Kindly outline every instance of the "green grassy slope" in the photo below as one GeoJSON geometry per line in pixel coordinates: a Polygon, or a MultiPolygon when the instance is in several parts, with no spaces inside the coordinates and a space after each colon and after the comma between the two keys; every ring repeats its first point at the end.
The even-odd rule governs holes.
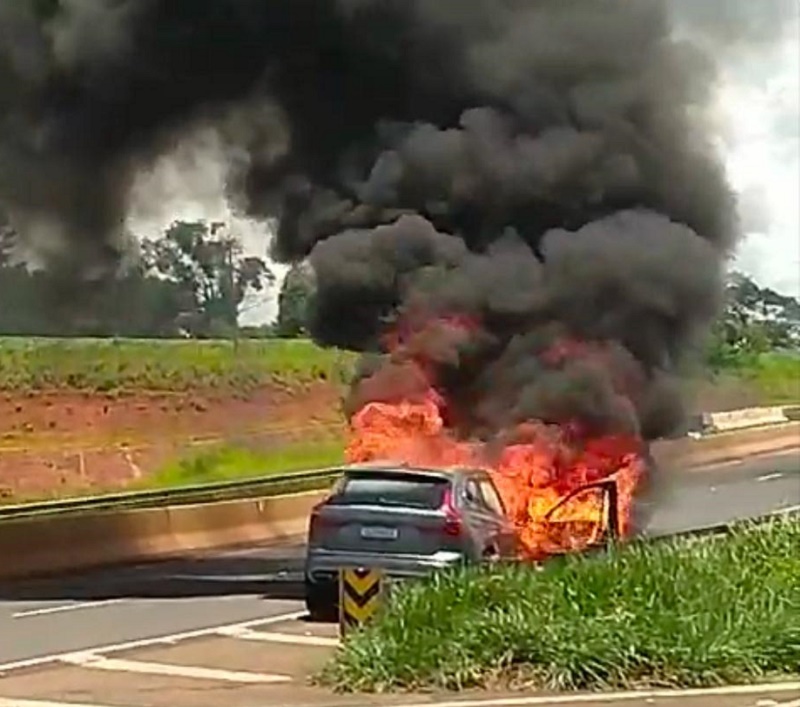
{"type": "Polygon", "coordinates": [[[8,391],[33,391],[47,389],[72,389],[101,392],[121,390],[180,391],[195,389],[246,389],[272,382],[286,383],[322,380],[340,381],[349,374],[354,355],[334,349],[323,349],[305,340],[244,340],[235,345],[228,341],[122,340],[100,339],[20,339],[0,338],[0,389],[8,391]]]}

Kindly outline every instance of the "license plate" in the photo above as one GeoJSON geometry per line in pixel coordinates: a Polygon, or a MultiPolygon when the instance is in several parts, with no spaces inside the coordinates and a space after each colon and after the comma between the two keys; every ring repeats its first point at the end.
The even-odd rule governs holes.
{"type": "Polygon", "coordinates": [[[398,530],[395,528],[372,526],[367,527],[362,527],[361,532],[361,537],[365,539],[382,540],[395,540],[398,536],[398,530]]]}

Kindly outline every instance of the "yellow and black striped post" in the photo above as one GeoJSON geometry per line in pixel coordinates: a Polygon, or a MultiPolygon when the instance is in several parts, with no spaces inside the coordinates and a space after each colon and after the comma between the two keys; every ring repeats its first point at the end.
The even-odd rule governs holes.
{"type": "Polygon", "coordinates": [[[373,617],[380,606],[383,596],[383,572],[375,569],[360,568],[358,569],[341,569],[339,580],[339,615],[340,631],[343,635],[349,630],[363,625],[373,617]]]}

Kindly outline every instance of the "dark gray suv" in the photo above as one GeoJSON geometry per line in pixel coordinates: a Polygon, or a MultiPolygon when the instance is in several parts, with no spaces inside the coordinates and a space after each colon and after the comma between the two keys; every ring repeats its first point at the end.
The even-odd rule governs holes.
{"type": "Polygon", "coordinates": [[[345,467],[330,496],[316,507],[310,517],[305,571],[306,603],[312,619],[333,618],[338,600],[338,572],[341,568],[362,567],[383,569],[389,577],[403,578],[423,576],[429,572],[464,563],[481,563],[516,558],[517,540],[513,525],[507,516],[500,496],[489,474],[482,470],[458,468],[439,470],[387,464],[345,467]]]}

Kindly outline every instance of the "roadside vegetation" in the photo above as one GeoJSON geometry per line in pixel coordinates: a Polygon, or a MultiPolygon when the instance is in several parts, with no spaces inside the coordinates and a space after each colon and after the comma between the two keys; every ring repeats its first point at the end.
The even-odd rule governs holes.
{"type": "Polygon", "coordinates": [[[740,386],[753,390],[761,405],[800,404],[800,354],[770,352],[752,356],[742,356],[717,370],[711,373],[711,383],[722,389],[727,388],[731,389],[740,386]]]}
{"type": "Polygon", "coordinates": [[[263,451],[232,445],[220,446],[179,459],[162,467],[145,479],[139,488],[178,488],[190,485],[237,480],[265,476],[284,474],[303,470],[324,468],[343,463],[343,443],[341,439],[331,438],[309,442],[290,444],[263,451]]]}
{"type": "MultiPolygon", "coordinates": [[[[350,377],[355,354],[318,347],[308,340],[307,322],[315,296],[314,278],[307,264],[293,265],[279,287],[277,321],[258,327],[240,327],[239,318],[274,286],[276,280],[265,261],[245,256],[224,224],[176,221],[159,239],[142,241],[140,258],[119,278],[103,283],[68,306],[57,279],[39,271],[32,273],[8,257],[16,235],[0,223],[0,290],[14,291],[14,306],[0,310],[0,334],[16,335],[0,339],[0,390],[12,393],[64,389],[88,392],[221,390],[242,391],[269,384],[297,385],[316,380],[343,382],[350,377]]],[[[743,274],[734,272],[729,276],[726,307],[713,328],[702,366],[696,372],[697,381],[735,388],[743,382],[752,398],[762,404],[798,402],[800,393],[800,301],[761,286],[743,274]]]]}
{"type": "Polygon", "coordinates": [[[321,380],[340,383],[350,375],[353,355],[334,349],[323,349],[306,340],[258,339],[238,341],[206,340],[62,339],[28,339],[0,338],[0,389],[16,392],[65,389],[92,392],[139,391],[245,390],[267,384],[300,384],[321,380]]]}
{"type": "Polygon", "coordinates": [[[389,607],[372,626],[353,634],[320,677],[321,682],[346,691],[384,691],[413,688],[462,689],[471,687],[526,686],[552,690],[602,689],[653,686],[705,686],[793,676],[800,671],[800,553],[800,520],[777,520],[766,526],[744,525],[730,536],[633,544],[598,556],[570,556],[551,563],[541,571],[528,567],[453,572],[397,588],[389,607]]]}
{"type": "Polygon", "coordinates": [[[734,271],[728,279],[726,307],[714,325],[707,349],[703,368],[698,374],[718,387],[732,389],[739,385],[760,404],[800,403],[800,300],[760,286],[750,278],[734,271]]]}
{"type": "MultiPolygon", "coordinates": [[[[269,384],[294,386],[319,380],[339,384],[349,380],[356,354],[335,349],[318,347],[307,339],[243,339],[236,343],[224,340],[181,340],[0,338],[0,390],[23,393],[50,390],[74,390],[91,393],[158,391],[245,391],[269,384]]],[[[741,383],[753,389],[763,405],[800,402],[800,355],[787,352],[759,353],[728,353],[724,360],[704,374],[716,385],[734,389],[741,383]]]]}

